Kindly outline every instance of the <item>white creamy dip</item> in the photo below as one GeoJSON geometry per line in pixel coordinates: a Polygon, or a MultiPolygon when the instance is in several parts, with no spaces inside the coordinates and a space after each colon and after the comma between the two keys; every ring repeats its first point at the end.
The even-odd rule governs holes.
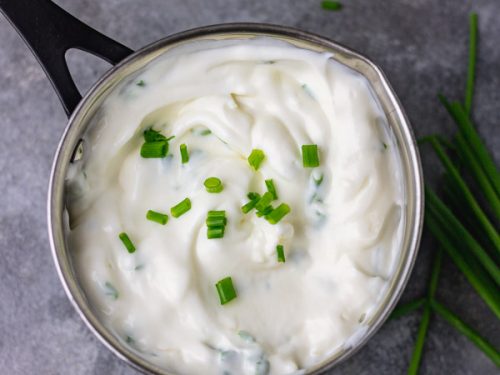
{"type": "Polygon", "coordinates": [[[333,60],[331,54],[310,51],[267,37],[250,40],[198,41],[167,51],[111,91],[84,142],[84,158],[71,166],[66,189],[71,228],[68,232],[68,243],[80,281],[98,316],[120,339],[151,362],[177,374],[291,374],[310,368],[353,342],[377,310],[391,279],[399,257],[404,211],[404,198],[399,157],[384,114],[364,77],[333,60]],[[240,209],[248,201],[247,192],[266,192],[265,179],[273,179],[279,198],[273,205],[286,202],[292,211],[274,226],[253,211],[245,215],[240,209]],[[169,156],[149,160],[140,156],[144,130],[151,127],[169,138],[169,156]],[[226,210],[227,223],[223,239],[208,239],[205,221],[209,210],[226,210]],[[238,297],[222,306],[214,283],[230,275],[238,297]],[[301,145],[318,144],[320,160],[319,168],[303,168],[301,145]],[[211,175],[220,178],[225,189],[216,195],[208,193],[202,183],[211,175]],[[169,209],[188,196],[193,208],[178,218],[171,217],[169,209]],[[262,149],[266,156],[258,172],[249,166],[247,158],[253,149],[262,149]],[[169,214],[166,226],[145,219],[148,209],[169,214]],[[126,231],[137,250],[129,254],[117,235],[126,231]],[[187,144],[190,161],[182,165],[178,146],[187,144]],[[286,261],[277,262],[276,245],[283,244],[286,261]]]}

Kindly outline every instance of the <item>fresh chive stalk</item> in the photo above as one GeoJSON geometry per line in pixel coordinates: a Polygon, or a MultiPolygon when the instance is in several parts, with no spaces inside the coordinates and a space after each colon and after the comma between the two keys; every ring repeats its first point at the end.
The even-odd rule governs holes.
{"type": "Polygon", "coordinates": [[[397,319],[414,311],[418,309],[423,306],[426,302],[426,298],[419,298],[419,299],[411,301],[407,303],[398,305],[393,311],[390,316],[389,318],[390,320],[397,319]]]}
{"type": "Polygon", "coordinates": [[[186,198],[180,202],[176,205],[171,208],[171,213],[173,217],[177,218],[179,217],[191,209],[191,202],[189,198],[186,198]]]}
{"type": "Polygon", "coordinates": [[[157,212],[152,210],[148,210],[146,216],[147,219],[149,220],[160,224],[163,225],[167,224],[168,220],[168,215],[157,212]]]}
{"type": "Polygon", "coordinates": [[[499,351],[483,338],[469,326],[460,319],[460,318],[447,308],[437,301],[433,299],[430,304],[433,310],[448,322],[452,326],[464,335],[470,340],[492,360],[498,368],[500,365],[500,355],[499,351]]]}
{"type": "Polygon", "coordinates": [[[221,305],[227,304],[229,302],[237,297],[237,294],[233,284],[232,279],[231,277],[227,277],[220,280],[215,284],[219,297],[221,305]]]}
{"type": "Polygon", "coordinates": [[[285,261],[284,246],[280,244],[278,244],[276,248],[277,256],[277,261],[280,262],[284,263],[285,261]]]}
{"type": "Polygon", "coordinates": [[[125,247],[129,253],[134,253],[136,250],[136,248],[132,242],[127,234],[128,233],[123,232],[119,234],[119,238],[122,242],[125,247]]]}
{"type": "Polygon", "coordinates": [[[259,149],[253,149],[251,153],[248,157],[248,162],[251,167],[256,171],[260,168],[260,166],[264,160],[265,159],[265,155],[263,151],[259,149]]]}
{"type": "Polygon", "coordinates": [[[265,217],[268,222],[272,224],[276,224],[285,216],[291,211],[290,207],[285,203],[281,203],[278,207],[273,210],[268,214],[265,217]]]}
{"type": "Polygon", "coordinates": [[[476,13],[470,13],[469,32],[469,58],[468,67],[466,88],[465,97],[465,107],[466,113],[470,115],[471,113],[473,98],[475,75],[476,56],[477,46],[477,33],[478,29],[477,25],[478,17],[476,13]]]}
{"type": "Polygon", "coordinates": [[[302,152],[303,166],[306,168],[312,168],[317,167],[320,165],[318,152],[318,146],[314,144],[310,145],[302,145],[302,152]]]}
{"type": "Polygon", "coordinates": [[[168,141],[155,141],[153,142],[147,142],[143,144],[140,151],[140,155],[144,158],[162,158],[166,156],[168,152],[168,141]]]}
{"type": "Polygon", "coordinates": [[[188,151],[187,146],[186,144],[181,144],[180,147],[181,160],[182,164],[188,163],[189,159],[189,155],[188,151]]]}
{"type": "Polygon", "coordinates": [[[410,362],[407,374],[410,375],[417,375],[420,367],[421,359],[425,342],[425,339],[427,334],[430,321],[431,314],[431,310],[430,306],[426,304],[424,310],[417,334],[417,339],[415,345],[410,362]]]}
{"type": "Polygon", "coordinates": [[[267,179],[266,181],[265,179],[266,188],[267,186],[267,191],[271,193],[273,195],[273,199],[276,200],[278,199],[278,197],[276,189],[274,183],[272,179],[267,179]]]}
{"type": "Polygon", "coordinates": [[[204,181],[204,185],[206,189],[207,192],[212,193],[219,193],[223,190],[223,186],[222,182],[219,178],[215,177],[209,177],[204,181]]]}

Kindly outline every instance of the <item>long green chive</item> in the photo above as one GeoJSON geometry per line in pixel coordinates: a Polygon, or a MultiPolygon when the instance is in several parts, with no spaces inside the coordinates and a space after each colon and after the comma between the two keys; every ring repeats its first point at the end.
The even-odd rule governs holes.
{"type": "Polygon", "coordinates": [[[224,236],[225,231],[225,227],[223,226],[219,227],[208,227],[207,230],[207,238],[210,239],[214,239],[223,238],[224,236]]]}
{"type": "Polygon", "coordinates": [[[249,193],[247,197],[251,200],[243,206],[241,208],[242,212],[246,214],[247,213],[251,211],[256,205],[260,199],[260,195],[257,193],[249,193]]]}
{"type": "Polygon", "coordinates": [[[478,17],[476,13],[471,13],[470,16],[469,44],[469,59],[468,68],[466,89],[465,98],[465,107],[466,113],[470,115],[472,106],[474,87],[475,75],[477,36],[478,27],[477,26],[478,17]]]}
{"type": "Polygon", "coordinates": [[[177,218],[185,213],[191,209],[191,202],[189,198],[185,198],[185,199],[176,205],[171,208],[171,213],[173,217],[177,218]]]}
{"type": "Polygon", "coordinates": [[[154,130],[151,128],[144,130],[143,134],[145,142],[150,143],[148,142],[165,141],[167,140],[166,137],[159,132],[154,130]]]}
{"type": "Polygon", "coordinates": [[[474,265],[471,259],[466,260],[462,254],[457,251],[442,227],[437,220],[432,205],[429,205],[426,214],[426,224],[434,235],[440,242],[443,248],[466,277],[469,282],[495,314],[500,320],[500,300],[498,292],[494,284],[489,282],[474,265]]]}
{"type": "Polygon", "coordinates": [[[423,349],[424,344],[428,329],[431,315],[431,310],[429,305],[425,305],[424,312],[420,324],[418,331],[417,338],[411,359],[407,374],[410,375],[417,375],[420,365],[423,349]]]}
{"type": "Polygon", "coordinates": [[[156,141],[154,142],[147,142],[143,144],[140,151],[140,155],[144,158],[162,158],[166,156],[168,152],[168,142],[164,141],[156,141]]]}
{"type": "Polygon", "coordinates": [[[250,166],[254,168],[254,170],[258,170],[261,164],[264,160],[265,159],[265,155],[263,151],[259,149],[253,149],[251,153],[248,157],[248,162],[250,166]]]}
{"type": "Polygon", "coordinates": [[[154,222],[164,225],[168,222],[168,215],[157,212],[152,210],[148,210],[146,216],[147,219],[154,222]]]}
{"type": "Polygon", "coordinates": [[[273,200],[274,200],[273,195],[273,194],[269,192],[265,192],[267,193],[264,193],[257,203],[255,207],[258,211],[263,211],[268,208],[273,200]]]}
{"type": "Polygon", "coordinates": [[[266,182],[265,183],[268,191],[269,192],[273,195],[273,199],[275,200],[279,198],[278,197],[274,183],[272,179],[268,179],[264,181],[266,182]]]}
{"type": "Polygon", "coordinates": [[[279,244],[278,244],[276,248],[277,256],[277,261],[280,262],[285,262],[285,258],[284,249],[283,245],[279,244]]]}
{"type": "Polygon", "coordinates": [[[183,164],[188,162],[189,160],[189,155],[186,144],[181,144],[180,147],[181,161],[183,164]]]}
{"type": "Polygon", "coordinates": [[[500,285],[500,270],[488,254],[447,207],[430,189],[426,189],[426,198],[431,206],[432,205],[435,211],[437,217],[439,217],[441,222],[449,227],[451,232],[455,234],[456,238],[473,253],[497,284],[500,285]]]}
{"type": "Polygon", "coordinates": [[[451,325],[460,332],[468,338],[494,362],[497,367],[500,366],[500,353],[487,341],[483,338],[469,326],[465,323],[457,316],[452,312],[436,300],[431,300],[431,305],[432,309],[447,321],[451,325]]]}
{"type": "Polygon", "coordinates": [[[278,207],[273,210],[268,214],[265,217],[268,222],[272,224],[276,224],[286,215],[291,211],[289,206],[285,203],[281,203],[278,207]]]}
{"type": "Polygon", "coordinates": [[[223,189],[223,185],[220,179],[216,177],[209,177],[204,181],[204,185],[206,189],[207,192],[212,193],[220,193],[223,189]]]}
{"type": "Polygon", "coordinates": [[[324,10],[333,11],[337,11],[341,10],[343,6],[342,5],[340,2],[331,0],[325,0],[321,2],[321,6],[324,10]]]}
{"type": "Polygon", "coordinates": [[[221,305],[223,305],[229,302],[237,297],[237,294],[235,289],[233,285],[232,278],[230,277],[225,277],[227,278],[222,279],[215,284],[219,297],[221,305]]]}
{"type": "Polygon", "coordinates": [[[312,168],[317,167],[320,165],[319,161],[318,150],[318,146],[314,144],[312,145],[302,145],[302,150],[303,166],[306,168],[312,168]]]}
{"type": "Polygon", "coordinates": [[[430,141],[435,151],[455,183],[460,189],[465,199],[488,235],[491,240],[495,245],[497,249],[500,249],[500,237],[496,230],[487,217],[463,179],[458,171],[446,154],[440,144],[435,138],[431,138],[430,141]]]}
{"type": "Polygon", "coordinates": [[[133,253],[137,250],[127,234],[124,232],[123,232],[119,234],[119,238],[122,242],[129,253],[133,253]]]}
{"type": "Polygon", "coordinates": [[[418,309],[426,303],[426,299],[424,298],[419,298],[419,299],[411,301],[407,303],[398,305],[392,312],[389,318],[391,320],[396,319],[403,316],[408,314],[418,309]]]}

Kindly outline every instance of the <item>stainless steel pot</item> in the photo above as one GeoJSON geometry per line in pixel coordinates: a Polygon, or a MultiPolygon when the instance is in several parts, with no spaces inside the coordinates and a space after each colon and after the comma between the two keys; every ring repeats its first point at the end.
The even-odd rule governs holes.
{"type": "Polygon", "coordinates": [[[165,38],[134,52],[88,27],[51,2],[44,0],[0,0],[0,8],[23,37],[38,58],[58,93],[69,116],[68,124],[57,149],[51,174],[48,196],[48,226],[52,251],[58,273],[69,299],[92,332],[116,355],[140,371],[156,374],[167,374],[164,370],[145,360],[115,337],[98,319],[78,282],[72,263],[72,259],[65,240],[65,232],[67,225],[65,202],[65,180],[69,163],[76,163],[87,148],[81,141],[85,132],[104,99],[117,84],[169,49],[181,44],[203,39],[252,38],[258,36],[272,36],[312,50],[333,52],[334,59],[362,74],[368,79],[386,115],[399,149],[404,177],[404,189],[406,200],[404,223],[404,233],[399,264],[380,308],[368,323],[368,329],[358,343],[343,350],[314,368],[307,369],[309,374],[318,374],[332,367],[354,354],[372,337],[385,321],[397,302],[409,278],[417,254],[423,221],[423,181],[419,155],[411,128],[400,103],[381,69],[364,56],[326,38],[295,29],[273,25],[245,23],[223,24],[199,28],[179,33],[165,38]],[[101,78],[82,99],[70,75],[64,60],[66,50],[74,47],[89,51],[116,65],[101,78]]]}

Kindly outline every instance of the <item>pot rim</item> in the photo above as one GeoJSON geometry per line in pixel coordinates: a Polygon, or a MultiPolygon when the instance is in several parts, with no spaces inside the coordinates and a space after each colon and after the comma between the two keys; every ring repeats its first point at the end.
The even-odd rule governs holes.
{"type": "Polygon", "coordinates": [[[393,129],[395,121],[404,144],[399,144],[400,158],[407,157],[406,174],[405,184],[413,184],[407,189],[413,189],[413,200],[406,202],[407,208],[412,203],[410,218],[412,223],[404,229],[410,233],[405,246],[402,242],[401,251],[407,250],[400,259],[397,269],[391,277],[393,284],[387,292],[385,304],[380,303],[376,317],[361,339],[338,354],[334,354],[312,369],[307,374],[319,374],[346,360],[363,347],[382,326],[397,303],[409,279],[418,251],[423,224],[424,209],[423,176],[419,153],[413,132],[399,100],[381,69],[364,55],[322,36],[291,27],[262,23],[245,23],[224,23],[199,27],[173,34],[143,47],[129,56],[105,73],[91,88],[82,99],[70,117],[57,148],[52,166],[48,190],[47,219],[50,245],[52,254],[58,274],[67,296],[86,325],[103,344],[117,356],[136,369],[145,373],[169,375],[166,371],[144,359],[128,348],[102,324],[92,310],[73,272],[64,240],[63,217],[64,179],[68,162],[61,161],[62,157],[73,153],[75,146],[69,140],[71,134],[75,132],[75,124],[81,123],[85,115],[94,105],[101,88],[120,72],[133,63],[175,44],[198,38],[224,34],[231,35],[265,35],[289,38],[299,42],[304,42],[349,56],[366,64],[374,71],[393,109],[386,115],[393,129]],[[393,121],[388,117],[396,117],[393,121]]]}

